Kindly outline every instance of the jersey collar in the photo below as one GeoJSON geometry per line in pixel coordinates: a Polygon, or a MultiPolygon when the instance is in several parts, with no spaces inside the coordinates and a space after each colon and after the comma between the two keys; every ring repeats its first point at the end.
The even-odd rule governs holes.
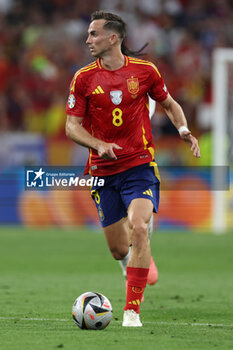
{"type": "MultiPolygon", "coordinates": [[[[116,70],[119,70],[127,66],[128,66],[129,62],[129,60],[128,56],[124,55],[124,57],[125,61],[123,66],[120,68],[116,70]]],[[[101,63],[101,59],[99,57],[96,61],[97,65],[98,65],[99,69],[106,70],[106,69],[102,67],[101,63]]],[[[113,70],[112,72],[114,72],[113,70]]]]}

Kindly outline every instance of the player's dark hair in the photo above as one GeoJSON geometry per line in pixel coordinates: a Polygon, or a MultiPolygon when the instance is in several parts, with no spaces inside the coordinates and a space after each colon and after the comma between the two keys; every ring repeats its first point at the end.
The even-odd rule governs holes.
{"type": "Polygon", "coordinates": [[[148,44],[147,42],[141,49],[137,51],[133,51],[128,48],[125,44],[126,30],[126,24],[122,19],[121,17],[115,14],[101,10],[100,10],[93,13],[92,13],[91,17],[91,21],[102,19],[106,20],[106,21],[103,27],[107,30],[111,30],[117,33],[121,41],[121,50],[124,55],[131,56],[140,56],[143,54],[141,53],[148,44]]]}

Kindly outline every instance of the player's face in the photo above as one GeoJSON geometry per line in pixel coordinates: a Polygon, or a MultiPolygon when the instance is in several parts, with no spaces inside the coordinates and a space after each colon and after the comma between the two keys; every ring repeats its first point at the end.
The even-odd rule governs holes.
{"type": "Polygon", "coordinates": [[[91,53],[94,57],[102,57],[108,52],[109,52],[111,46],[109,41],[110,35],[103,27],[103,26],[105,22],[104,18],[99,20],[95,20],[91,22],[88,31],[88,37],[86,41],[86,42],[90,49],[91,53]]]}

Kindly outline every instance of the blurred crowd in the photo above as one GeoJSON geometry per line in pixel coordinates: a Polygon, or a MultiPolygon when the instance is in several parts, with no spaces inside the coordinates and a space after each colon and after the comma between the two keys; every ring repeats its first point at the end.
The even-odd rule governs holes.
{"type": "MultiPolygon", "coordinates": [[[[110,10],[122,16],[128,26],[127,46],[134,50],[138,50],[142,46],[148,42],[143,58],[148,59],[155,63],[163,75],[170,93],[182,106],[193,131],[199,133],[208,130],[210,124],[202,122],[200,118],[200,106],[211,103],[211,78],[212,56],[213,50],[218,47],[233,47],[233,0],[84,0],[0,0],[0,131],[18,131],[37,132],[49,136],[64,137],[65,107],[70,82],[75,71],[93,60],[85,43],[91,13],[98,9],[110,10]]],[[[157,135],[174,132],[172,126],[166,121],[161,110],[157,108],[157,114],[153,122],[153,127],[157,135]]]]}

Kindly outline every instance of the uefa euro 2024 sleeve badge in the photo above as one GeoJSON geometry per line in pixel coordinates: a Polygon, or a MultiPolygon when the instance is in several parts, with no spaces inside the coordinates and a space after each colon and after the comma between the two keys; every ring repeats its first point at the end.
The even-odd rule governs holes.
{"type": "Polygon", "coordinates": [[[72,94],[70,94],[68,100],[68,105],[70,109],[74,108],[76,100],[75,101],[75,96],[72,94]]]}

